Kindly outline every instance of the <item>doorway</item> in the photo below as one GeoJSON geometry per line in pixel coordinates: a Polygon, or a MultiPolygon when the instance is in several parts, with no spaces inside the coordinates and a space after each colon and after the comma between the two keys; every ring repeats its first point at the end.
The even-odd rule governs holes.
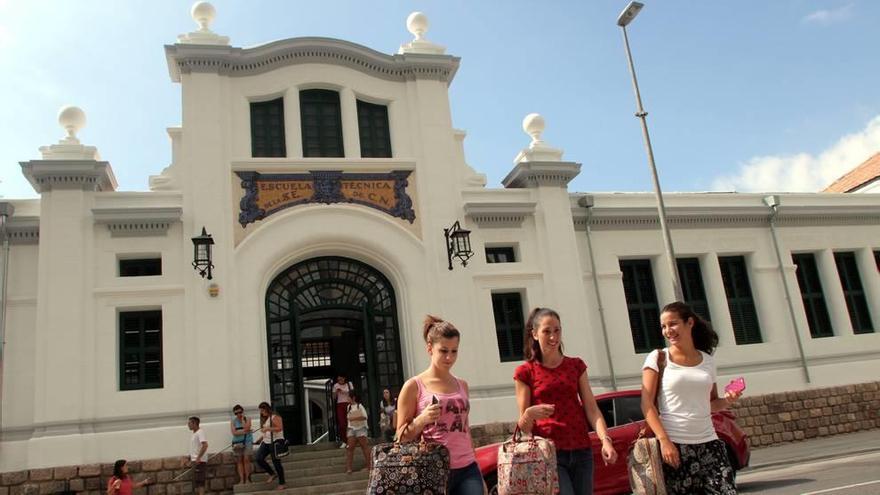
{"type": "Polygon", "coordinates": [[[378,436],[379,403],[383,389],[388,387],[396,397],[403,382],[401,350],[395,293],[388,279],[375,268],[356,260],[339,257],[320,257],[297,263],[280,274],[270,283],[266,297],[268,372],[271,404],[284,421],[285,436],[292,444],[303,444],[321,438],[335,438],[335,426],[332,412],[335,408],[331,401],[326,383],[343,373],[353,384],[368,412],[371,436],[378,436]]]}

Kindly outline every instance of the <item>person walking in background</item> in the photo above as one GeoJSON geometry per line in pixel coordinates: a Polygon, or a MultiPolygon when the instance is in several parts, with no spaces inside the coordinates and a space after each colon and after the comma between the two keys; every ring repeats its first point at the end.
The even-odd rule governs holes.
{"type": "Polygon", "coordinates": [[[471,437],[468,418],[470,407],[467,383],[452,374],[451,370],[457,359],[460,341],[460,332],[451,323],[429,315],[424,322],[423,335],[430,360],[430,366],[418,375],[407,380],[402,388],[398,403],[397,437],[400,442],[410,441],[422,436],[425,440],[438,442],[446,446],[450,455],[450,471],[447,494],[452,495],[483,495],[485,487],[476,460],[471,437]]]}
{"type": "Polygon", "coordinates": [[[389,442],[393,441],[396,424],[396,418],[397,400],[392,395],[391,391],[387,388],[383,390],[383,395],[380,401],[380,429],[385,441],[389,442]]]}
{"type": "Polygon", "coordinates": [[[646,421],[660,443],[667,494],[674,495],[700,493],[724,495],[736,495],[734,471],[727,457],[725,445],[716,435],[710,413],[726,409],[738,399],[742,392],[727,392],[724,398],[718,396],[716,384],[716,366],[712,354],[718,342],[718,336],[707,322],[694,313],[689,306],[680,301],[665,305],[660,314],[662,334],[670,345],[665,349],[652,351],[643,363],[642,408],[646,421]],[[658,391],[657,377],[664,358],[666,364],[658,391]]]}
{"type": "Polygon", "coordinates": [[[274,440],[284,438],[283,427],[283,421],[281,417],[275,414],[271,406],[266,402],[261,402],[258,407],[260,413],[261,435],[260,445],[255,457],[255,461],[269,476],[267,482],[272,482],[277,478],[278,482],[277,489],[281,490],[285,489],[285,474],[283,466],[277,457],[274,452],[274,440]],[[266,457],[271,455],[274,470],[267,462],[266,457]]]}
{"type": "Polygon", "coordinates": [[[193,471],[193,485],[196,492],[200,495],[204,495],[206,483],[207,467],[206,460],[206,453],[208,448],[208,444],[205,433],[200,427],[200,419],[195,416],[188,418],[188,427],[192,433],[190,443],[190,448],[189,452],[190,456],[191,468],[193,471]]]}
{"type": "Polygon", "coordinates": [[[244,411],[241,405],[236,404],[233,408],[234,417],[230,423],[230,427],[232,435],[232,448],[236,463],[237,470],[241,484],[248,483],[251,470],[250,457],[251,457],[253,442],[253,435],[251,431],[252,425],[251,419],[244,415],[244,411]]]}
{"type": "Polygon", "coordinates": [[[367,411],[360,402],[358,394],[353,391],[349,393],[350,403],[347,408],[347,442],[346,471],[347,475],[352,473],[352,464],[354,452],[356,445],[360,444],[365,460],[367,469],[371,469],[371,458],[367,439],[368,437],[367,411]]]}
{"type": "Polygon", "coordinates": [[[552,440],[556,446],[557,466],[560,495],[587,495],[593,492],[593,459],[589,434],[590,425],[601,441],[601,455],[605,464],[617,462],[617,454],[608,435],[606,424],[592,392],[587,373],[587,366],[580,358],[564,356],[563,352],[561,322],[559,314],[550,308],[534,308],[529,315],[524,336],[524,351],[526,362],[515,369],[514,375],[516,395],[520,413],[518,424],[522,431],[552,440]]]}
{"type": "Polygon", "coordinates": [[[349,395],[354,389],[352,383],[347,380],[345,374],[341,373],[337,377],[337,381],[332,388],[332,394],[335,404],[335,413],[338,439],[341,443],[340,448],[345,448],[347,444],[347,437],[346,433],[347,427],[347,407],[350,402],[349,395]]]}
{"type": "Polygon", "coordinates": [[[108,481],[106,495],[132,495],[133,489],[145,486],[151,483],[151,479],[149,477],[139,482],[134,482],[129,475],[127,461],[121,459],[114,462],[113,475],[108,481]]]}

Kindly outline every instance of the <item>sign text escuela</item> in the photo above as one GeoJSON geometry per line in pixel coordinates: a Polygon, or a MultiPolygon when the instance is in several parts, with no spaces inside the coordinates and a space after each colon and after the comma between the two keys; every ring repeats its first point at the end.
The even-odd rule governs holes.
{"type": "Polygon", "coordinates": [[[311,203],[354,203],[374,208],[412,223],[415,218],[412,202],[406,191],[410,171],[393,171],[386,173],[347,173],[339,171],[314,171],[309,173],[293,174],[262,174],[258,172],[235,172],[241,180],[241,186],[246,192],[240,203],[239,223],[244,227],[251,223],[265,218],[280,210],[297,205],[311,203]]]}

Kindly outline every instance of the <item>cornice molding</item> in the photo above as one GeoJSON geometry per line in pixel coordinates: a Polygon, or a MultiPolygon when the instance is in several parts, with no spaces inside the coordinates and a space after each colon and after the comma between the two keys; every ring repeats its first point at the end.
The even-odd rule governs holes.
{"type": "Polygon", "coordinates": [[[447,55],[423,54],[402,54],[388,55],[355,43],[337,39],[318,37],[304,37],[282,40],[252,48],[179,44],[164,46],[171,80],[179,83],[181,74],[194,73],[213,73],[234,77],[250,76],[265,73],[282,67],[310,63],[328,64],[347,67],[375,77],[395,81],[422,79],[436,80],[451,83],[460,63],[460,58],[447,55]]]}
{"type": "MultiPolygon", "coordinates": [[[[748,211],[740,208],[733,210],[705,210],[700,214],[684,209],[667,209],[667,220],[671,228],[684,229],[723,228],[757,228],[769,226],[770,216],[766,209],[752,209],[748,211]]],[[[780,214],[777,218],[777,227],[849,226],[880,225],[880,213],[874,209],[865,210],[848,208],[836,212],[816,213],[815,209],[792,210],[780,214]]],[[[659,219],[655,210],[648,212],[645,208],[633,209],[618,209],[607,208],[595,210],[589,220],[592,230],[643,230],[659,228],[659,219]]],[[[587,214],[581,207],[572,210],[575,229],[581,231],[586,229],[588,218],[587,214]]]]}
{"type": "Polygon", "coordinates": [[[7,232],[10,244],[15,245],[21,245],[38,244],[39,240],[39,217],[17,217],[13,215],[9,220],[7,227],[7,232]]]}
{"type": "Polygon", "coordinates": [[[536,202],[496,202],[492,203],[484,202],[465,202],[464,207],[465,215],[482,228],[519,228],[526,217],[533,216],[536,208],[536,202]]]}
{"type": "Polygon", "coordinates": [[[165,236],[170,225],[180,221],[182,214],[182,207],[157,207],[155,208],[98,208],[92,209],[93,217],[96,224],[106,224],[113,237],[165,236]]]}
{"type": "Polygon", "coordinates": [[[20,162],[23,174],[34,188],[37,193],[42,193],[56,189],[81,189],[85,191],[98,192],[112,191],[116,190],[116,180],[109,163],[105,161],[85,160],[33,160],[25,162],[20,162]]]}
{"type": "Polygon", "coordinates": [[[527,161],[518,163],[510,173],[501,181],[505,188],[531,188],[545,186],[566,187],[571,180],[579,174],[582,164],[571,162],[550,161],[546,162],[527,161]]]}

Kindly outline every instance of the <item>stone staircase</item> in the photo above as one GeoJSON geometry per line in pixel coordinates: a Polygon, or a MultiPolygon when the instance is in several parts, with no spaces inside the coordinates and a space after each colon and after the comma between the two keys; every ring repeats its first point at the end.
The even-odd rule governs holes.
{"type": "Polygon", "coordinates": [[[262,472],[253,474],[252,483],[234,486],[234,495],[246,495],[363,495],[366,491],[369,476],[360,448],[356,448],[354,457],[352,474],[345,474],[345,462],[346,450],[338,448],[334,442],[303,446],[291,446],[289,455],[282,459],[286,480],[286,489],[281,491],[276,490],[276,482],[266,483],[268,476],[262,472]]]}

